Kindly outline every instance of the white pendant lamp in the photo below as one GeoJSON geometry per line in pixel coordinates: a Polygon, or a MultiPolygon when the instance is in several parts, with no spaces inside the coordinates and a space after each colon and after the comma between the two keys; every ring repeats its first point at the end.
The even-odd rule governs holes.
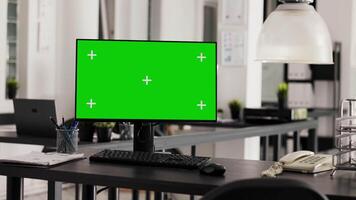
{"type": "Polygon", "coordinates": [[[332,47],[332,41],[326,24],[321,17],[315,10],[313,6],[309,5],[314,0],[279,0],[282,4],[277,7],[277,9],[270,14],[263,25],[262,29],[259,36],[257,48],[257,60],[259,61],[273,63],[295,63],[318,64],[333,64],[332,47]]]}

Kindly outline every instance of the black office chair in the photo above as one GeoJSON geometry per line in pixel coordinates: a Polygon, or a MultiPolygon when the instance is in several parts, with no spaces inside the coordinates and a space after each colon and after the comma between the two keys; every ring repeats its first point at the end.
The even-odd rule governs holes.
{"type": "Polygon", "coordinates": [[[258,179],[253,179],[233,182],[220,187],[213,190],[207,193],[201,200],[327,200],[328,198],[322,194],[318,192],[306,184],[306,183],[295,180],[274,178],[262,178],[258,179]]]}

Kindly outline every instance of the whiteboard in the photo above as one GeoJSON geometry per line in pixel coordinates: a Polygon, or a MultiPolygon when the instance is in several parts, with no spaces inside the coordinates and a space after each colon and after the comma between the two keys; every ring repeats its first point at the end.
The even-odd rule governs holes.
{"type": "Polygon", "coordinates": [[[221,65],[226,66],[241,66],[245,65],[246,61],[245,57],[245,31],[243,30],[236,30],[232,31],[224,31],[222,32],[221,43],[221,65]]]}

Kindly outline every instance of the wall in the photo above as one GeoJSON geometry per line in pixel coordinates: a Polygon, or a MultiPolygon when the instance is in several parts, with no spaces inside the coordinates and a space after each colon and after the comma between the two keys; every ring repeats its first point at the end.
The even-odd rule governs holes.
{"type": "MultiPolygon", "coordinates": [[[[356,97],[355,86],[355,82],[356,72],[355,67],[352,67],[352,60],[354,56],[355,52],[352,53],[351,43],[355,37],[352,33],[352,27],[355,15],[355,1],[351,0],[345,0],[336,2],[332,0],[318,0],[317,3],[317,11],[322,17],[325,21],[328,27],[333,41],[338,41],[342,43],[341,56],[341,79],[340,83],[341,93],[341,99],[345,98],[356,97]]],[[[332,126],[334,118],[332,117],[323,117],[318,120],[319,124],[318,135],[321,136],[331,136],[335,133],[332,126]]],[[[324,88],[328,86],[329,93],[332,93],[332,87],[326,85],[326,83],[319,83],[324,84],[324,88]]],[[[321,102],[316,102],[315,102],[317,106],[321,102]]],[[[316,89],[320,89],[317,86],[316,89]]]]}
{"type": "Polygon", "coordinates": [[[262,103],[263,101],[270,102],[277,102],[277,96],[276,94],[278,86],[281,82],[284,82],[284,68],[283,64],[265,63],[264,62],[262,69],[262,98],[262,103]]]}
{"type": "MultiPolygon", "coordinates": [[[[356,54],[356,11],[356,2],[353,1],[352,5],[351,28],[351,53],[350,51],[351,58],[350,62],[351,70],[351,76],[350,85],[355,86],[356,86],[356,56],[351,56],[356,54]]],[[[352,89],[351,87],[351,97],[356,97],[356,89],[354,88],[352,89]]]]}
{"type": "Polygon", "coordinates": [[[115,30],[114,35],[115,39],[130,39],[143,40],[147,39],[148,25],[148,0],[115,0],[115,20],[114,24],[115,30]]]}
{"type": "Polygon", "coordinates": [[[6,82],[6,72],[8,52],[7,43],[7,0],[4,0],[0,1],[0,53],[0,113],[9,113],[13,111],[12,101],[8,100],[5,100],[6,96],[5,94],[6,82]]]}
{"type": "MultiPolygon", "coordinates": [[[[219,1],[219,22],[218,20],[219,39],[222,40],[222,32],[227,31],[244,31],[246,36],[244,42],[245,50],[245,65],[233,66],[224,66],[220,64],[218,81],[218,104],[219,108],[223,108],[227,113],[229,111],[228,102],[236,98],[241,100],[246,107],[259,107],[261,102],[261,95],[262,67],[261,63],[255,62],[257,41],[259,31],[262,25],[263,18],[263,3],[260,1],[251,0],[253,1],[245,1],[245,18],[247,18],[245,24],[237,25],[223,24],[222,19],[222,1],[219,1]]],[[[218,56],[222,53],[219,51],[218,56]]]]}
{"type": "MultiPolygon", "coordinates": [[[[63,1],[45,0],[46,4],[41,12],[39,12],[39,0],[30,1],[20,1],[19,10],[19,60],[20,96],[26,98],[47,98],[56,100],[57,114],[68,118],[73,117],[74,111],[75,57],[75,38],[98,38],[99,0],[79,0],[73,1],[67,0],[63,1]],[[45,35],[39,35],[39,31],[38,23],[40,23],[45,35]],[[42,12],[46,15],[42,21],[37,15],[42,12]]],[[[31,145],[8,144],[0,143],[0,154],[11,155],[21,154],[32,151],[40,151],[43,146],[31,145]]],[[[25,192],[26,194],[46,191],[46,182],[27,179],[25,181],[25,192]]],[[[3,5],[5,1],[0,1],[0,26],[2,27],[4,13],[1,9],[8,6],[3,5]]],[[[0,47],[6,39],[3,35],[5,31],[0,31],[0,47]]],[[[0,48],[0,63],[6,58],[2,50],[7,48],[0,48]]],[[[5,191],[0,188],[0,199],[4,198],[5,191]]],[[[0,179],[0,185],[4,185],[4,179],[0,179]]],[[[2,71],[0,67],[0,76],[2,71]]]]}
{"type": "MultiPolygon", "coordinates": [[[[246,107],[255,108],[262,106],[261,105],[262,75],[262,63],[255,61],[256,57],[258,36],[263,24],[263,3],[259,0],[247,0],[248,4],[247,15],[248,19],[247,40],[247,65],[245,66],[247,69],[246,94],[245,103],[246,107]]],[[[261,138],[257,137],[245,139],[244,158],[251,159],[260,160],[260,139],[261,138]]]]}
{"type": "Polygon", "coordinates": [[[76,54],[75,49],[77,38],[98,38],[99,14],[99,0],[77,0],[73,1],[67,0],[65,1],[56,1],[56,28],[57,26],[56,35],[56,41],[55,45],[56,49],[56,59],[54,60],[56,64],[55,73],[55,94],[57,114],[58,117],[73,118],[74,114],[75,96],[74,98],[75,86],[75,58],[76,54]]]}
{"type": "MultiPolygon", "coordinates": [[[[18,64],[20,84],[20,97],[37,98],[54,98],[54,61],[54,47],[53,42],[50,48],[38,51],[37,46],[38,37],[37,36],[37,15],[38,1],[34,0],[30,5],[28,1],[19,1],[18,23],[18,64]]],[[[13,156],[33,151],[40,151],[44,147],[36,145],[24,145],[4,143],[0,143],[0,155],[11,155],[13,156]]],[[[39,192],[46,188],[45,183],[26,178],[25,185],[25,190],[26,194],[33,192],[39,192]]],[[[4,52],[5,49],[7,52],[6,44],[2,43],[7,41],[6,36],[6,31],[0,31],[0,46],[4,45],[6,46],[0,49],[0,63],[6,63],[7,56],[4,52]]],[[[7,19],[6,10],[4,13],[1,9],[7,8],[7,1],[0,1],[0,25],[2,27],[3,23],[3,19],[7,19]]],[[[5,88],[2,88],[6,80],[1,78],[7,73],[0,68],[0,97],[1,100],[3,98],[5,88]]],[[[49,3],[47,8],[49,13],[48,20],[54,20],[54,8],[53,4],[54,0],[48,0],[49,3]]],[[[5,110],[1,110],[1,106],[6,106],[6,110],[8,112],[12,112],[12,101],[8,100],[5,104],[0,100],[0,112],[5,110]]],[[[47,32],[50,34],[50,42],[54,40],[53,36],[55,32],[53,23],[49,23],[47,28],[51,30],[47,32]]],[[[0,199],[5,198],[5,188],[1,187],[0,190],[0,199]]],[[[5,185],[5,179],[3,176],[0,180],[0,185],[5,185]]],[[[4,28],[0,28],[0,30],[6,30],[6,21],[5,22],[4,28]]]]}
{"type": "Polygon", "coordinates": [[[6,43],[7,39],[7,35],[5,30],[7,30],[7,0],[4,0],[0,1],[0,31],[1,29],[0,33],[0,114],[1,112],[5,112],[9,109],[7,109],[7,105],[5,105],[5,93],[6,69],[6,62],[7,52],[6,54],[7,49],[7,45],[6,43]]]}
{"type": "MultiPolygon", "coordinates": [[[[248,13],[246,23],[243,27],[225,26],[221,24],[221,1],[217,1],[219,9],[218,13],[219,35],[224,30],[228,30],[241,28],[246,29],[246,33],[247,37],[245,42],[246,48],[245,58],[246,62],[246,66],[220,66],[218,72],[218,107],[224,109],[228,114],[229,110],[227,106],[229,101],[233,99],[240,98],[248,107],[256,107],[260,106],[261,96],[261,64],[254,62],[256,49],[257,35],[262,24],[262,16],[263,2],[258,0],[245,1],[247,5],[245,12],[248,13]]],[[[164,1],[155,1],[154,7],[155,11],[152,33],[152,39],[161,40],[202,40],[202,6],[205,1],[199,0],[195,1],[187,0],[176,0],[164,1]]],[[[219,157],[242,158],[259,159],[259,138],[251,138],[249,139],[217,143],[213,147],[215,152],[215,156],[219,157]]]]}
{"type": "Polygon", "coordinates": [[[55,0],[45,0],[45,7],[40,10],[39,0],[35,0],[30,2],[25,1],[21,1],[19,15],[19,59],[19,73],[20,83],[19,96],[23,98],[31,98],[54,99],[55,95],[55,61],[55,35],[56,31],[55,18],[55,0]],[[42,15],[37,14],[42,12],[42,15]]]}
{"type": "Polygon", "coordinates": [[[356,3],[352,0],[335,1],[333,0],[319,0],[317,3],[317,8],[318,12],[322,17],[325,21],[328,27],[333,41],[340,41],[342,44],[341,70],[341,98],[347,98],[351,96],[353,92],[352,91],[351,77],[356,75],[351,73],[351,60],[352,56],[351,51],[351,45],[352,37],[351,33],[352,22],[353,4],[356,3]]]}
{"type": "Polygon", "coordinates": [[[200,39],[195,30],[198,25],[196,21],[197,19],[196,10],[197,12],[197,5],[199,0],[191,1],[193,0],[172,0],[168,1],[161,1],[160,14],[160,29],[157,39],[164,40],[174,40],[187,41],[198,40],[200,39]]]}
{"type": "Polygon", "coordinates": [[[98,38],[98,8],[99,4],[98,0],[83,1],[65,1],[45,0],[46,4],[42,11],[37,10],[41,7],[38,0],[34,0],[30,2],[26,1],[21,1],[19,16],[19,59],[19,69],[20,87],[19,96],[25,98],[33,98],[56,99],[57,116],[69,118],[74,117],[75,51],[75,38],[98,38]],[[44,13],[44,17],[39,17],[37,13],[44,13]],[[41,28],[43,32],[39,31],[41,28]]]}
{"type": "MultiPolygon", "coordinates": [[[[220,35],[224,31],[245,31],[246,38],[244,41],[246,65],[234,66],[225,66],[221,65],[219,68],[218,87],[218,104],[219,108],[223,108],[225,112],[229,112],[228,102],[234,99],[240,99],[246,107],[260,107],[261,103],[261,95],[262,67],[261,63],[255,62],[257,41],[258,34],[262,26],[263,18],[263,2],[259,0],[250,0],[245,2],[245,16],[247,19],[245,24],[237,25],[228,25],[222,23],[222,8],[221,1],[219,1],[220,12],[219,17],[219,31],[220,35]]],[[[248,138],[247,139],[216,143],[215,148],[215,155],[218,157],[239,158],[252,159],[259,159],[259,137],[248,138]]]]}

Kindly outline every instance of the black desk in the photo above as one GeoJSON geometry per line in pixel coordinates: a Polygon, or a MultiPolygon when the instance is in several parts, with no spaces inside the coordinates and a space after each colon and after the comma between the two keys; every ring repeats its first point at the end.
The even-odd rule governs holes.
{"type": "MultiPolygon", "coordinates": [[[[306,129],[310,129],[312,130],[317,128],[317,120],[308,120],[306,121],[292,122],[288,123],[262,126],[255,126],[240,128],[205,128],[198,130],[193,130],[172,136],[163,136],[155,139],[155,144],[156,150],[175,148],[185,146],[191,146],[192,155],[195,155],[195,145],[205,143],[223,141],[259,136],[267,138],[275,134],[279,139],[274,145],[273,155],[275,160],[281,156],[281,135],[293,131],[295,136],[297,136],[295,140],[295,144],[299,144],[299,131],[306,129]]],[[[6,132],[0,131],[0,142],[35,144],[51,146],[55,143],[55,139],[50,139],[30,137],[21,137],[16,134],[16,132],[6,132]]],[[[79,149],[93,148],[97,149],[112,148],[126,150],[132,150],[132,141],[114,141],[106,143],[100,143],[80,144],[79,149]]],[[[60,182],[49,181],[48,184],[49,193],[48,195],[49,199],[58,199],[58,194],[54,191],[62,186],[60,182]]],[[[317,137],[316,138],[315,130],[310,133],[311,150],[315,151],[317,143],[315,142],[317,137]]],[[[266,159],[268,154],[268,140],[265,140],[263,151],[264,159],[266,159]]],[[[9,183],[16,185],[21,183],[21,179],[9,179],[9,183]]],[[[294,149],[298,150],[298,146],[294,149]]]]}
{"type": "Polygon", "coordinates": [[[56,144],[56,142],[54,138],[35,137],[31,136],[18,136],[16,131],[0,131],[0,142],[9,143],[28,144],[40,145],[49,146],[55,146],[56,144]]]}
{"type": "MultiPolygon", "coordinates": [[[[155,144],[156,150],[175,148],[186,146],[192,146],[205,143],[210,143],[252,137],[267,137],[276,135],[280,139],[282,135],[293,131],[297,137],[298,136],[296,140],[298,144],[299,134],[301,130],[307,129],[311,130],[310,139],[310,150],[315,151],[317,150],[317,138],[315,129],[318,127],[318,120],[307,120],[305,121],[300,121],[278,124],[258,126],[257,125],[238,128],[222,128],[208,127],[190,130],[191,131],[186,131],[170,136],[162,136],[155,139],[155,144]]],[[[10,143],[31,144],[50,146],[55,146],[55,140],[50,138],[28,137],[18,136],[15,131],[10,132],[6,131],[2,131],[0,126],[0,142],[10,143]]],[[[79,148],[94,148],[98,149],[113,148],[118,148],[122,150],[132,150],[132,141],[122,141],[118,140],[116,141],[101,143],[82,143],[81,141],[79,148]]],[[[276,158],[280,157],[281,140],[275,146],[276,152],[274,153],[276,158]]],[[[267,155],[267,144],[264,148],[265,155],[267,155]]],[[[266,139],[266,145],[268,142],[266,139]]],[[[295,150],[299,150],[297,147],[295,150]]]]}
{"type": "MultiPolygon", "coordinates": [[[[18,177],[28,178],[43,179],[44,180],[84,184],[84,192],[93,191],[93,185],[98,185],[127,188],[165,192],[180,193],[186,194],[203,195],[207,192],[217,187],[233,181],[259,177],[261,172],[273,163],[269,161],[257,161],[224,159],[215,159],[213,160],[226,166],[227,170],[225,177],[212,177],[204,175],[200,175],[197,170],[190,170],[166,168],[136,166],[132,165],[116,165],[91,163],[87,160],[76,161],[48,169],[17,167],[0,164],[0,174],[13,178],[8,178],[8,192],[14,193],[20,191],[21,185],[18,177]]],[[[332,179],[328,172],[316,175],[310,175],[294,173],[284,173],[280,178],[289,178],[301,180],[333,199],[356,199],[356,172],[344,171],[338,171],[332,179]]],[[[87,200],[89,195],[87,193],[83,195],[87,200]]],[[[20,199],[11,195],[12,200],[20,199]]]]}

